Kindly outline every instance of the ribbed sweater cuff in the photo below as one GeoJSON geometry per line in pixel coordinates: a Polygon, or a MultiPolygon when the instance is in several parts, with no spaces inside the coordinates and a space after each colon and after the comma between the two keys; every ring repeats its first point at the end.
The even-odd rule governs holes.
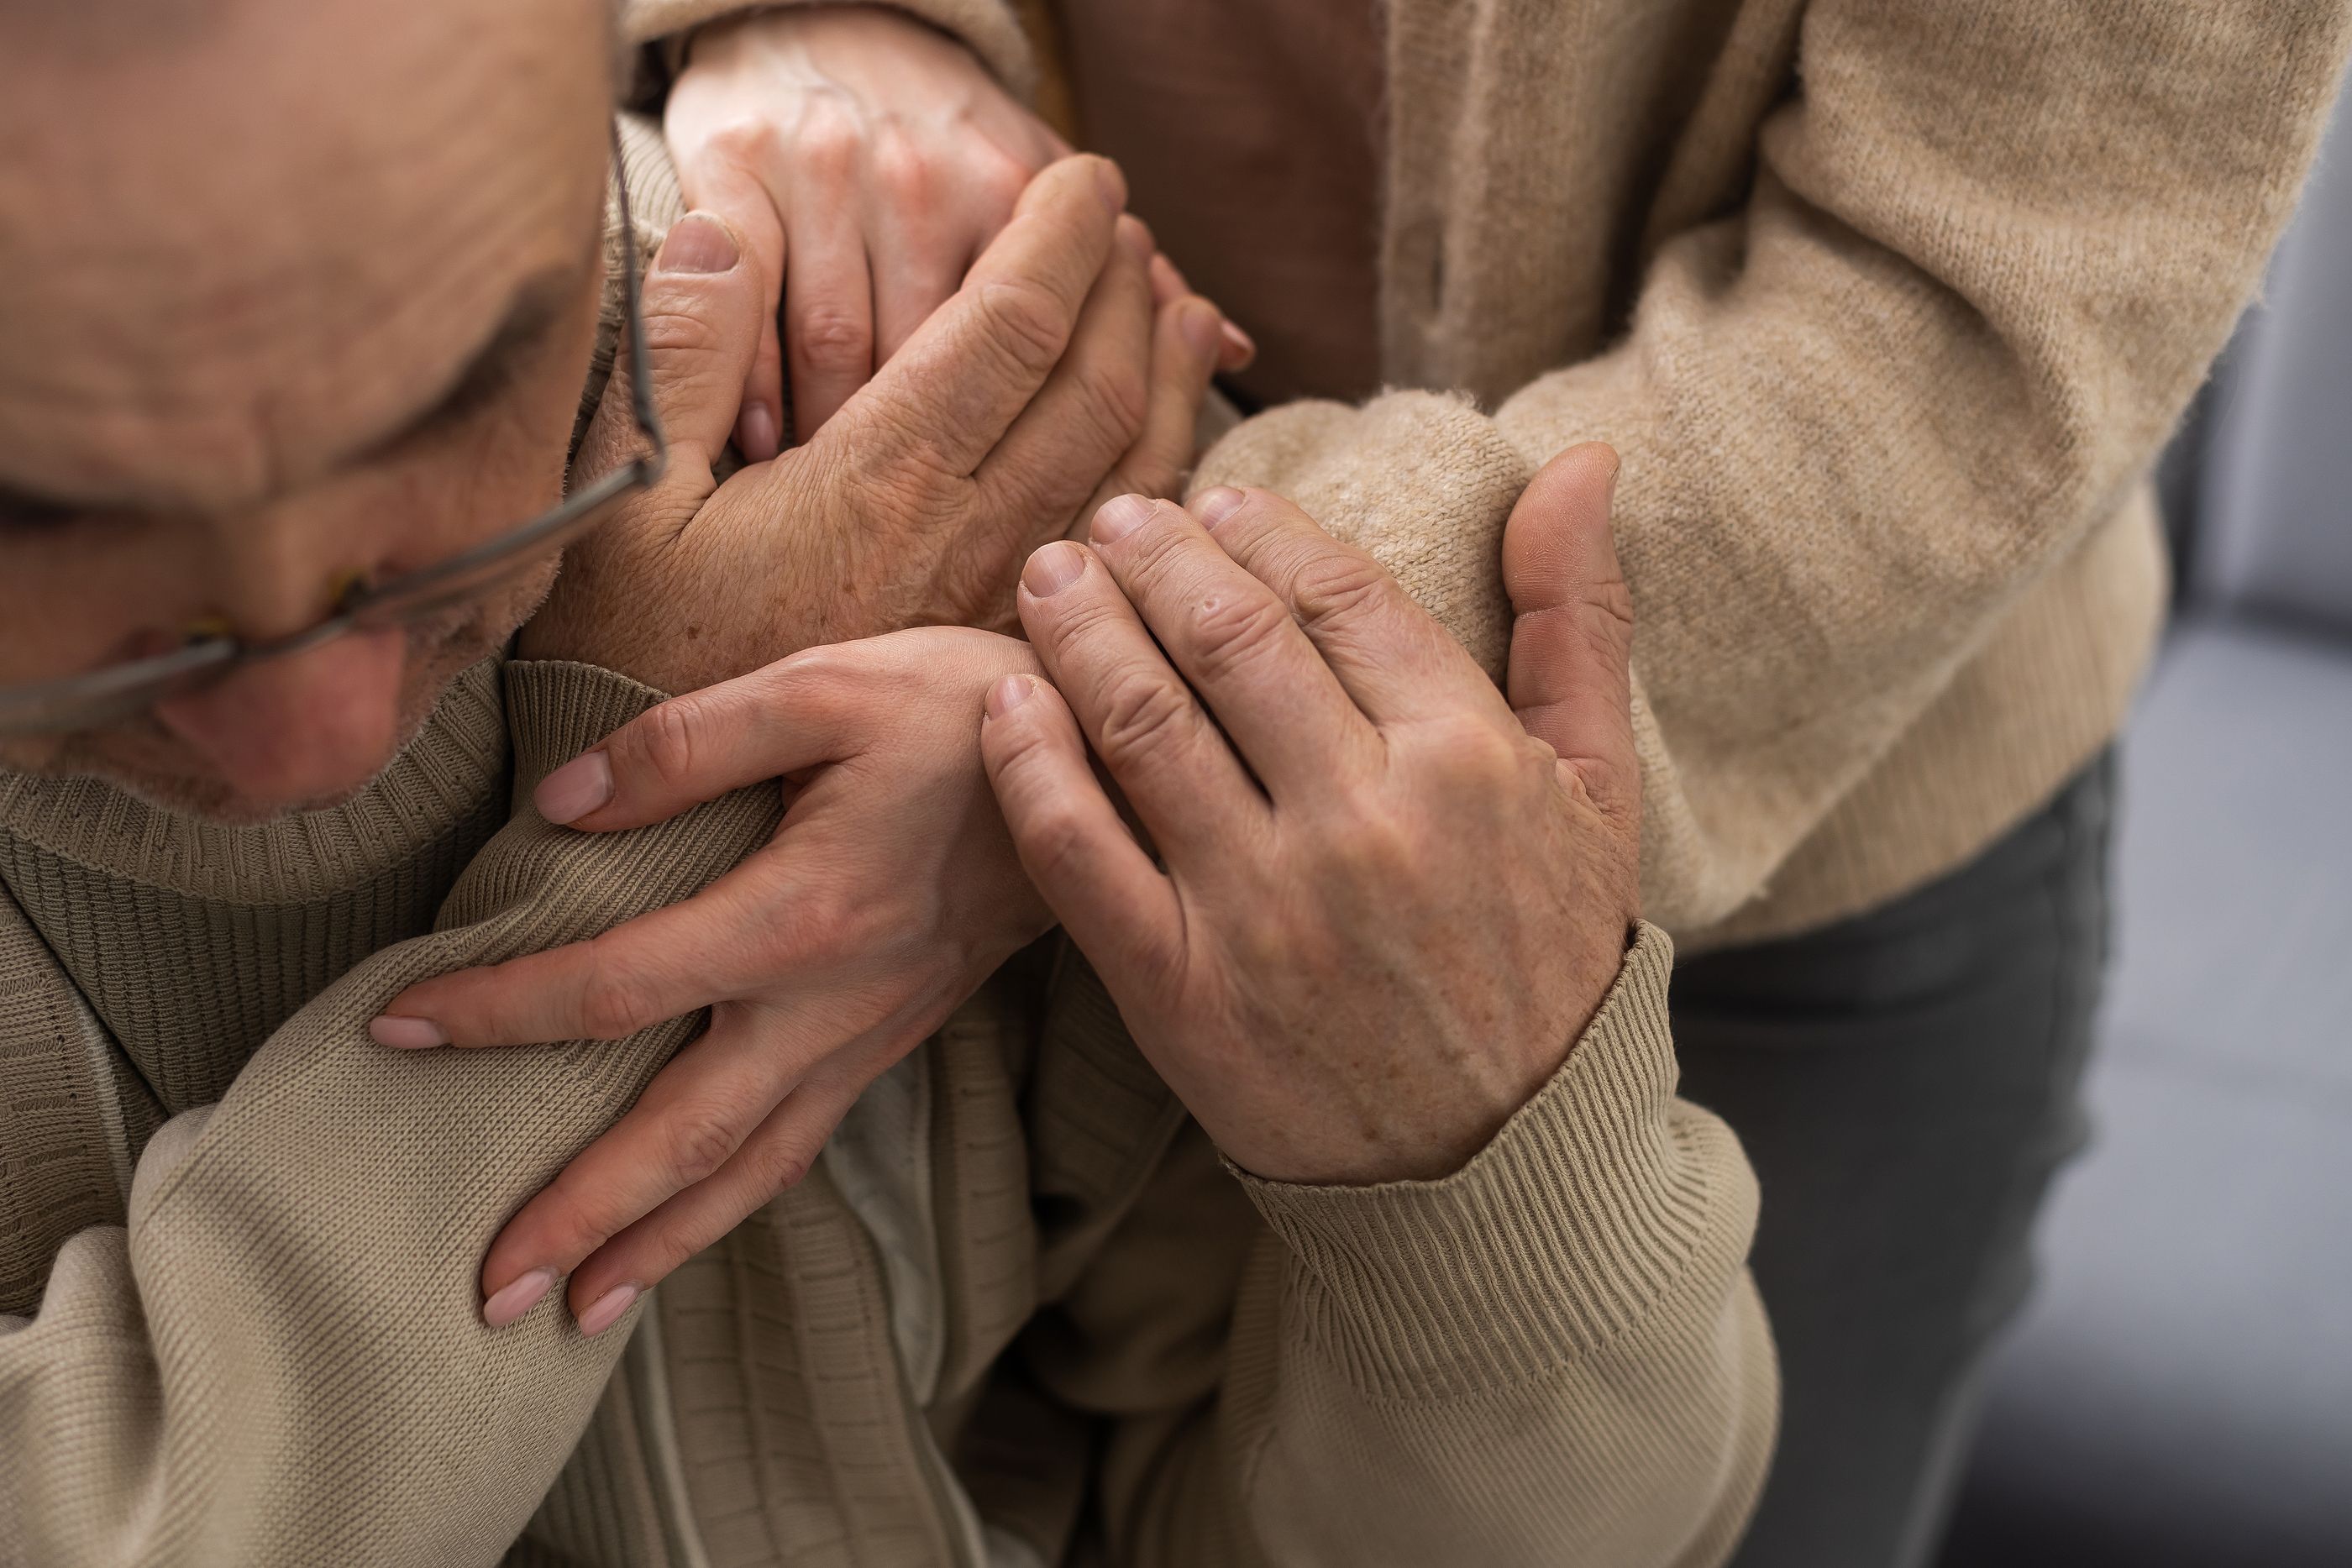
{"type": "Polygon", "coordinates": [[[1524,1383],[1594,1351],[1638,1322],[1685,1271],[1699,1249],[1709,1207],[1704,1162],[1683,1157],[1668,1115],[1676,1077],[1666,1005],[1672,944],[1661,930],[1643,925],[1609,996],[1559,1071],[1461,1171],[1441,1180],[1357,1187],[1289,1185],[1234,1172],[1265,1220],[1291,1250],[1303,1330],[1360,1390],[1378,1397],[1454,1397],[1524,1383]]]}
{"type": "MultiPolygon", "coordinates": [[[[1034,61],[1026,36],[1006,0],[881,0],[948,35],[970,48],[1010,90],[1025,96],[1034,87],[1034,61]]],[[[626,0],[622,28],[625,42],[654,47],[667,77],[673,77],[683,61],[683,46],[694,28],[754,10],[779,9],[824,0],[626,0]]]]}
{"type": "Polygon", "coordinates": [[[610,669],[572,661],[517,659],[504,665],[509,724],[514,747],[514,810],[526,810],[534,789],[549,773],[593,746],[637,716],[666,700],[667,695],[610,669]]]}

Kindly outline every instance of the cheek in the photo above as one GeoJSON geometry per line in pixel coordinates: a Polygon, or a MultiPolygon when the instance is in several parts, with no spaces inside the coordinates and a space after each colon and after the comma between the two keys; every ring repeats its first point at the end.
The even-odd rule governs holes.
{"type": "Polygon", "coordinates": [[[0,540],[0,684],[42,681],[103,663],[163,650],[172,643],[168,636],[154,647],[157,613],[178,605],[182,622],[188,613],[186,583],[201,580],[205,569],[197,543],[169,529],[123,528],[118,537],[101,537],[109,524],[65,528],[53,538],[0,540]]]}

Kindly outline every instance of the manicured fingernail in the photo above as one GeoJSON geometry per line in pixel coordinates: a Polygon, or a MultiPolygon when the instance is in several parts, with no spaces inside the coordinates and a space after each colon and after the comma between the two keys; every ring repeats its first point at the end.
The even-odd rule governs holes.
{"type": "Polygon", "coordinates": [[[1127,199],[1127,187],[1122,173],[1115,163],[1106,159],[1097,161],[1096,176],[1098,191],[1104,202],[1114,214],[1123,212],[1127,199]]]}
{"type": "Polygon", "coordinates": [[[1108,543],[1129,535],[1152,517],[1155,510],[1153,504],[1141,496],[1130,494],[1113,497],[1097,510],[1091,524],[1090,538],[1095,543],[1108,543]]]}
{"type": "Polygon", "coordinates": [[[1023,675],[1007,675],[994,685],[984,697],[984,711],[990,718],[1000,717],[1026,700],[1031,694],[1033,682],[1030,677],[1023,675]]]}
{"type": "Polygon", "coordinates": [[[1255,359],[1257,347],[1251,336],[1228,319],[1221,322],[1221,332],[1224,344],[1232,350],[1236,361],[1231,368],[1239,370],[1255,359]]]}
{"type": "Polygon", "coordinates": [[[1079,546],[1066,541],[1056,541],[1039,549],[1032,555],[1023,572],[1023,583],[1034,596],[1041,599],[1054,595],[1076,581],[1085,570],[1086,553],[1079,546]]]}
{"type": "Polygon", "coordinates": [[[550,773],[534,790],[534,804],[545,821],[557,825],[568,824],[609,802],[614,789],[610,760],[603,751],[590,751],[550,773]]]}
{"type": "Polygon", "coordinates": [[[628,1309],[640,1293],[634,1284],[624,1284],[608,1291],[579,1315],[578,1327],[583,1335],[593,1337],[612,1326],[628,1309]]]}
{"type": "Polygon", "coordinates": [[[689,212],[670,228],[656,257],[656,271],[691,274],[718,274],[731,270],[740,258],[734,239],[723,224],[711,214],[689,212]]]}
{"type": "Polygon", "coordinates": [[[776,416],[764,405],[756,403],[744,410],[741,421],[742,455],[748,462],[767,462],[778,455],[780,448],[776,416]]]}
{"type": "Polygon", "coordinates": [[[446,1045],[448,1040],[441,1028],[430,1019],[416,1017],[387,1014],[375,1017],[368,1025],[371,1037],[378,1044],[400,1050],[424,1050],[446,1045]]]}
{"type": "Polygon", "coordinates": [[[1245,498],[1242,491],[1227,486],[1216,486],[1203,492],[1193,499],[1191,509],[1204,528],[1213,531],[1239,509],[1245,498]]]}
{"type": "Polygon", "coordinates": [[[1188,300],[1181,305],[1179,329],[1192,352],[1202,361],[1218,355],[1223,323],[1216,309],[1204,300],[1188,300]]]}
{"type": "Polygon", "coordinates": [[[488,1297],[483,1303],[481,1313],[485,1325],[494,1329],[503,1328],[520,1319],[547,1294],[558,1277],[552,1270],[541,1268],[528,1271],[488,1297]]]}

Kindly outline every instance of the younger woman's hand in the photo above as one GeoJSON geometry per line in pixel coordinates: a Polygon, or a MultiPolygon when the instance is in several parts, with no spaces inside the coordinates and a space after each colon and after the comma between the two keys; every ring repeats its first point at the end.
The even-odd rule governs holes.
{"type": "Polygon", "coordinates": [[[983,693],[1005,676],[1039,668],[1025,643],[974,630],[927,628],[799,653],[755,673],[657,706],[541,782],[534,799],[548,820],[592,832],[642,827],[744,786],[782,778],[791,805],[773,841],[695,897],[623,924],[592,940],[420,983],[394,998],[373,1031],[386,1045],[478,1047],[624,1038],[656,1021],[709,1007],[710,1027],[654,1078],[635,1106],[510,1220],[487,1255],[481,1275],[485,1319],[495,1328],[516,1320],[566,1275],[570,1307],[588,1333],[610,1325],[645,1291],[800,1178],[860,1091],[932,1032],[1003,961],[1049,927],[1051,915],[1023,873],[981,767],[976,737],[983,693]]]}

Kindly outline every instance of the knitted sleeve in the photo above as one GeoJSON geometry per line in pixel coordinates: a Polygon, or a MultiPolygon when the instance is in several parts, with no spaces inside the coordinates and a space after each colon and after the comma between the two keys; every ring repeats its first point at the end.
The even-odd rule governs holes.
{"type": "Polygon", "coordinates": [[[1227,1167],[1254,1207],[1228,1221],[1253,1230],[1238,1291],[1197,1217],[1233,1210],[1203,1200],[1202,1182],[1217,1178],[1205,1136],[1189,1123],[1147,1192],[1055,1312],[1056,1342],[1032,1356],[1040,1381],[1066,1402],[1113,1417],[1099,1479],[1111,1557],[1121,1568],[1203,1568],[1210,1563],[1351,1568],[1475,1563],[1482,1568],[1706,1568],[1727,1557],[1759,1495],[1777,1418],[1777,1371],[1766,1322],[1745,1265],[1756,1215],[1756,1184],[1735,1139],[1717,1119],[1676,1098],[1665,996],[1671,943],[1645,926],[1614,988],[1556,1077],[1460,1172],[1438,1181],[1328,1188],[1265,1182],[1227,1167]],[[1149,1376],[1137,1344],[1164,1347],[1149,1376]],[[1192,1385],[1199,1367],[1222,1369],[1205,1388],[1192,1385]]]}
{"type": "MultiPolygon", "coordinates": [[[[1487,418],[1426,393],[1391,394],[1360,410],[1293,404],[1248,422],[1206,457],[1195,484],[1255,484],[1292,494],[1328,525],[1432,555],[1421,571],[1374,548],[1423,599],[1454,601],[1457,629],[1499,666],[1503,606],[1493,559],[1430,546],[1443,529],[1490,547],[1516,496],[1505,453],[1527,470],[1576,442],[1606,439],[1622,454],[1616,528],[1636,612],[1636,715],[1645,785],[1644,910],[1676,931],[1709,925],[1752,900],[1827,812],[1903,737],[2024,591],[2078,552],[2147,466],[2250,295],[2313,154],[2352,35],[2352,11],[2336,0],[2137,6],[2023,0],[1811,0],[1802,8],[1795,89],[1762,125],[1747,205],[1662,242],[1648,266],[1627,336],[1607,354],[1539,376],[1487,418]]],[[[1514,273],[1540,287],[1545,259],[1530,254],[1514,273]]]]}
{"type": "MultiPolygon", "coordinates": [[[[0,1565],[45,1568],[81,1564],[457,1564],[495,1563],[522,1527],[579,1438],[626,1333],[583,1340],[554,1299],[504,1332],[481,1326],[477,1280],[481,1256],[504,1218],[623,1110],[697,1021],[679,1019],[619,1042],[490,1054],[387,1051],[367,1039],[364,1025],[389,998],[419,977],[581,937],[697,889],[773,831],[779,799],[755,789],[635,833],[589,836],[551,828],[525,805],[470,864],[446,900],[432,934],[374,954],[303,1008],[260,1048],[217,1105],[174,1119],[152,1140],[133,1177],[127,1227],[80,1230],[58,1253],[37,1316],[0,1322],[0,1565]]],[[[635,683],[582,664],[509,664],[507,696],[522,799],[538,778],[658,699],[635,683]]]]}
{"type": "MultiPolygon", "coordinates": [[[[1006,0],[887,0],[887,4],[964,43],[1014,94],[1026,94],[1033,85],[1034,65],[1030,47],[1017,15],[1006,0]]],[[[698,26],[751,10],[778,8],[776,0],[624,0],[622,31],[625,43],[657,47],[668,69],[677,67],[677,46],[698,26]]],[[[817,4],[825,0],[782,0],[782,4],[817,4]]]]}

